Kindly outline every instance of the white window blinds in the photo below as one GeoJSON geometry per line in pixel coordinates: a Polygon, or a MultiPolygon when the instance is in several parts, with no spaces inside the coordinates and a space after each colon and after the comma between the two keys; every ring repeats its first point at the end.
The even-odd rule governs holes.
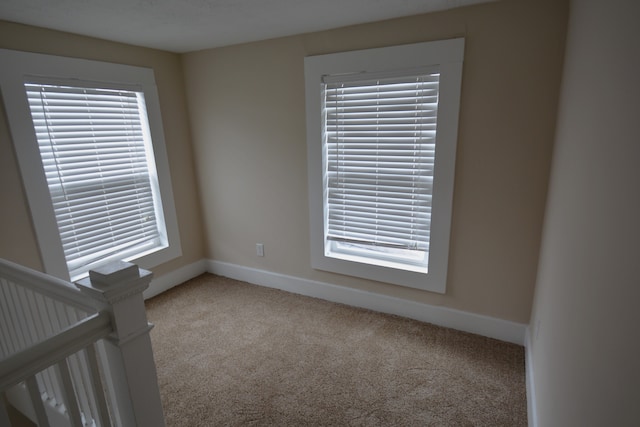
{"type": "Polygon", "coordinates": [[[25,86],[46,177],[69,271],[72,278],[85,272],[95,264],[113,259],[121,259],[160,246],[164,228],[157,212],[155,165],[151,147],[144,98],[141,93],[123,90],[102,89],[27,83],[25,86]]]}
{"type": "Polygon", "coordinates": [[[422,75],[348,80],[330,76],[324,78],[325,158],[325,236],[328,241],[348,242],[371,247],[385,247],[429,253],[429,242],[438,103],[439,73],[427,73],[422,75]]]}

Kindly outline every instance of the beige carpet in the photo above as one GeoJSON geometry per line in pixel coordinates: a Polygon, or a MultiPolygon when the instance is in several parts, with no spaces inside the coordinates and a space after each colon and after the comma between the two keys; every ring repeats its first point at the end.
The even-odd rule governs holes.
{"type": "Polygon", "coordinates": [[[206,274],[147,301],[148,319],[156,325],[151,334],[167,426],[241,426],[248,425],[297,426],[526,426],[524,350],[519,346],[397,317],[354,308],[206,274]]]}

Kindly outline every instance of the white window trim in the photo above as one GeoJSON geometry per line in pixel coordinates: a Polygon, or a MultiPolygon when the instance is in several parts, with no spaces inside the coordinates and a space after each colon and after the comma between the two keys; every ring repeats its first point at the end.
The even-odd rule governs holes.
{"type": "Polygon", "coordinates": [[[307,151],[310,221],[311,257],[312,268],[404,286],[441,293],[446,291],[455,166],[455,160],[464,50],[464,38],[314,56],[305,58],[306,110],[307,120],[307,151]],[[393,72],[437,65],[440,72],[440,96],[439,100],[437,138],[429,260],[427,273],[422,273],[360,263],[325,256],[324,240],[323,173],[322,112],[321,85],[322,77],[326,75],[349,74],[361,72],[393,72]]]}
{"type": "Polygon", "coordinates": [[[69,276],[51,200],[43,168],[24,85],[26,75],[54,79],[98,82],[109,87],[134,88],[144,94],[162,203],[162,211],[166,228],[168,245],[160,250],[126,260],[148,269],[178,257],[182,254],[171,182],[168,159],[165,144],[159,100],[153,70],[148,68],[80,59],[0,49],[0,61],[3,65],[0,71],[0,86],[16,154],[19,165],[45,272],[69,280],[69,276]]]}

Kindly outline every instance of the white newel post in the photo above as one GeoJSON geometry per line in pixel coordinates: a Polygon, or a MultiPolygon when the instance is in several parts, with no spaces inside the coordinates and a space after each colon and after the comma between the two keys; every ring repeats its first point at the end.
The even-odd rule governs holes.
{"type": "Polygon", "coordinates": [[[76,283],[79,289],[93,300],[99,310],[107,310],[111,312],[115,333],[104,341],[104,354],[106,354],[105,379],[110,397],[115,404],[115,416],[119,424],[126,427],[133,426],[145,427],[149,426],[160,427],[165,426],[149,332],[152,327],[147,321],[142,292],[148,287],[153,274],[130,263],[119,261],[90,272],[89,277],[76,283]]]}

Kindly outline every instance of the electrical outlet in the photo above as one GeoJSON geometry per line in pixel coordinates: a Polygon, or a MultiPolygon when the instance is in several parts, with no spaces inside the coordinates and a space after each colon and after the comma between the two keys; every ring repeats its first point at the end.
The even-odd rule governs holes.
{"type": "Polygon", "coordinates": [[[264,255],[264,245],[261,243],[257,243],[256,246],[256,252],[258,256],[263,257],[264,255]]]}

